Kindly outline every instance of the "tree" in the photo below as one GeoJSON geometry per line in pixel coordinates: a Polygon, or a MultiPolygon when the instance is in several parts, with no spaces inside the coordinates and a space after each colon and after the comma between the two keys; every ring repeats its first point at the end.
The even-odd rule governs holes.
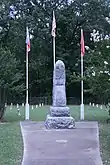
{"type": "MultiPolygon", "coordinates": [[[[72,1],[68,0],[57,0],[53,1],[49,0],[38,0],[40,1],[32,0],[23,0],[25,1],[17,0],[2,0],[1,5],[0,11],[1,15],[0,20],[0,44],[4,50],[5,46],[11,53],[15,55],[16,59],[20,62],[19,68],[20,72],[25,73],[25,30],[28,25],[31,36],[31,51],[29,57],[29,89],[31,93],[31,96],[44,96],[51,95],[52,83],[53,66],[52,45],[51,27],[52,17],[52,11],[54,8],[57,23],[57,27],[56,31],[57,35],[56,40],[56,59],[62,59],[66,65],[67,79],[67,96],[74,96],[80,98],[80,84],[77,80],[77,77],[80,81],[80,32],[81,26],[84,30],[85,38],[85,44],[92,50],[94,50],[96,45],[91,38],[91,34],[95,28],[99,32],[102,38],[110,34],[109,18],[109,14],[110,8],[108,4],[110,2],[107,0],[76,0],[72,1]],[[15,18],[10,19],[9,14],[9,7],[13,4],[16,11],[15,18]]],[[[25,75],[22,81],[26,82],[25,81],[25,75]]],[[[88,53],[86,51],[85,60],[88,53]]],[[[88,84],[86,82],[86,88],[88,88],[88,84]]],[[[87,66],[89,70],[89,66],[87,65],[87,66]]]]}
{"type": "Polygon", "coordinates": [[[101,103],[106,103],[110,102],[110,45],[110,41],[108,40],[103,40],[95,44],[95,48],[94,51],[92,51],[90,50],[87,55],[85,61],[86,59],[86,66],[85,75],[86,79],[85,80],[88,85],[89,89],[90,90],[85,90],[87,91],[97,98],[101,103]]]}
{"type": "MultiPolygon", "coordinates": [[[[60,58],[64,60],[67,67],[67,85],[68,91],[67,93],[72,96],[77,95],[80,97],[80,79],[81,81],[80,74],[80,29],[82,28],[84,29],[85,41],[85,45],[92,50],[94,50],[97,43],[92,40],[91,34],[94,30],[94,29],[99,32],[100,36],[99,38],[105,39],[105,35],[106,36],[110,34],[110,27],[109,23],[106,19],[106,16],[108,19],[110,9],[107,5],[106,2],[108,1],[104,1],[90,0],[89,1],[83,0],[79,0],[77,1],[73,1],[67,8],[63,8],[63,9],[59,11],[61,13],[59,15],[57,31],[58,31],[57,44],[57,48],[58,52],[57,57],[59,54],[60,58]]],[[[89,59],[88,50],[84,58],[84,63],[87,63],[86,57],[87,55],[89,59]]],[[[84,87],[88,89],[88,85],[85,81],[84,87]]],[[[91,50],[91,56],[93,57],[94,55],[91,50]]],[[[89,68],[89,64],[86,66],[85,64],[85,67],[89,68]]],[[[87,93],[85,93],[85,97],[87,94],[87,98],[88,97],[87,93]]]]}
{"type": "Polygon", "coordinates": [[[16,93],[21,93],[24,89],[24,84],[22,82],[22,78],[24,75],[19,69],[19,61],[17,60],[16,59],[15,55],[10,52],[7,48],[2,48],[1,46],[0,51],[0,120],[4,119],[3,118],[4,113],[5,109],[5,107],[4,107],[6,102],[7,96],[8,93],[11,92],[16,91],[16,93]]]}

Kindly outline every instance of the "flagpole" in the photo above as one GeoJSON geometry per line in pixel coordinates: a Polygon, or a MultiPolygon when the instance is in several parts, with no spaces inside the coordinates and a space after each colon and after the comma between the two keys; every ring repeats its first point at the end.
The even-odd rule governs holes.
{"type": "Polygon", "coordinates": [[[26,44],[26,101],[25,114],[25,120],[29,120],[29,109],[28,96],[28,47],[27,49],[28,46],[26,44]]]}
{"type": "Polygon", "coordinates": [[[84,109],[83,96],[83,55],[81,55],[81,105],[80,118],[82,120],[84,120],[84,109]]]}
{"type": "Polygon", "coordinates": [[[52,28],[52,32],[51,33],[53,37],[53,63],[55,69],[55,40],[56,34],[55,33],[56,25],[55,14],[53,9],[53,15],[52,28]]]}
{"type": "Polygon", "coordinates": [[[83,31],[81,28],[81,101],[80,114],[80,120],[84,120],[84,109],[83,96],[84,98],[83,93],[84,89],[83,88],[83,59],[85,51],[84,40],[83,31]]]}
{"type": "Polygon", "coordinates": [[[53,37],[53,59],[54,69],[55,67],[55,37],[53,37]]]}

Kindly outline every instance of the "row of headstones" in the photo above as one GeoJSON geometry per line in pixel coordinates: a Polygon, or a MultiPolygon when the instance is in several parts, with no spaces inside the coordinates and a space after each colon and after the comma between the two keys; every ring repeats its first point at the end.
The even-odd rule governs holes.
{"type": "MultiPolygon", "coordinates": [[[[31,108],[33,111],[34,107],[36,108],[45,106],[44,105],[43,103],[38,104],[40,105],[38,105],[33,106],[32,104],[31,108]]],[[[20,105],[18,104],[16,105],[17,111],[18,116],[21,116],[20,109],[20,105]]],[[[11,103],[10,108],[11,110],[13,107],[13,103],[11,103]]],[[[26,104],[22,103],[22,107],[26,106],[24,105],[26,104]]],[[[5,102],[5,107],[7,107],[7,104],[5,102]]]]}
{"type": "MultiPolygon", "coordinates": [[[[41,103],[38,105],[33,106],[35,105],[31,105],[31,107],[33,110],[35,106],[35,108],[42,107],[44,106],[44,103],[41,103]]],[[[18,103],[16,106],[17,109],[21,107],[20,106],[18,103]]],[[[13,103],[11,103],[10,108],[11,110],[13,107],[13,103]]],[[[23,102],[21,106],[24,107],[25,105],[23,102]]],[[[7,104],[5,102],[5,107],[7,107],[7,104]]],[[[15,105],[14,106],[15,108],[15,105]]]]}
{"type": "Polygon", "coordinates": [[[103,109],[103,106],[98,104],[95,105],[95,103],[91,103],[90,101],[89,106],[95,107],[96,105],[97,108],[100,107],[100,109],[103,109]]]}

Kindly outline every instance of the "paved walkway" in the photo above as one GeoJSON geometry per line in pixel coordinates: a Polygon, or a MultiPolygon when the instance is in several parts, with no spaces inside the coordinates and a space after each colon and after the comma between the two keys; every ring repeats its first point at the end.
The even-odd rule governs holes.
{"type": "Polygon", "coordinates": [[[102,165],[102,162],[100,156],[99,145],[98,124],[97,122],[76,122],[76,129],[70,130],[46,130],[44,126],[44,123],[41,123],[29,121],[27,122],[25,121],[20,123],[23,137],[24,147],[24,153],[23,158],[22,165],[102,165]]]}

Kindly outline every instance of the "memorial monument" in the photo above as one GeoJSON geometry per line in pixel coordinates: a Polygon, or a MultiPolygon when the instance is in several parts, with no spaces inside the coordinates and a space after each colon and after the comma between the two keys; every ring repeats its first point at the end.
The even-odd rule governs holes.
{"type": "Polygon", "coordinates": [[[55,65],[53,77],[53,103],[51,107],[50,106],[50,111],[46,118],[45,125],[47,129],[70,129],[75,128],[75,122],[73,117],[71,117],[69,108],[66,104],[66,97],[65,80],[65,67],[64,63],[60,60],[58,60],[55,65]]]}

